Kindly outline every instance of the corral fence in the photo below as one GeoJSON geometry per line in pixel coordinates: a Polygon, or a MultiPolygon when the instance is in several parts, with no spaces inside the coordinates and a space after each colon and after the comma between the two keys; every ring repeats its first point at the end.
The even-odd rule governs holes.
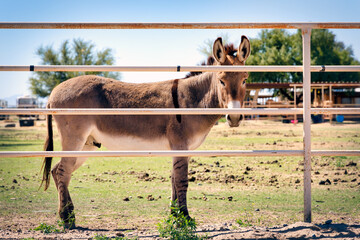
{"type": "Polygon", "coordinates": [[[152,156],[304,156],[304,222],[311,222],[311,156],[360,156],[360,150],[311,150],[311,114],[360,114],[360,108],[311,108],[311,97],[310,93],[311,79],[311,72],[360,72],[360,66],[310,66],[310,38],[312,29],[360,29],[360,22],[342,23],[227,23],[64,23],[42,22],[0,22],[0,29],[302,29],[303,66],[297,66],[69,66],[65,65],[29,66],[0,66],[0,71],[132,71],[149,71],[184,72],[193,71],[214,72],[219,71],[234,72],[238,71],[261,72],[303,72],[303,108],[273,108],[269,109],[253,108],[231,109],[1,109],[0,114],[14,115],[23,114],[66,115],[152,115],[187,114],[191,115],[222,114],[242,114],[251,115],[258,114],[269,115],[292,114],[303,114],[303,142],[304,146],[302,150],[285,150],[223,151],[107,151],[101,152],[79,151],[55,151],[51,152],[39,151],[26,152],[22,151],[0,151],[0,157],[43,157],[47,156],[60,157],[70,156],[79,157],[152,156]]]}

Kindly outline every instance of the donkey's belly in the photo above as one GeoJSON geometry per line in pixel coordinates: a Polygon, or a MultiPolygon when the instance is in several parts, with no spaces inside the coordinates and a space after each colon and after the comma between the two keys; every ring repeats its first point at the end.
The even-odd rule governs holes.
{"type": "Polygon", "coordinates": [[[101,143],[104,146],[110,150],[170,150],[170,145],[168,139],[164,137],[164,138],[145,139],[140,137],[130,136],[123,136],[113,135],[101,132],[96,130],[91,134],[97,142],[101,143]]]}

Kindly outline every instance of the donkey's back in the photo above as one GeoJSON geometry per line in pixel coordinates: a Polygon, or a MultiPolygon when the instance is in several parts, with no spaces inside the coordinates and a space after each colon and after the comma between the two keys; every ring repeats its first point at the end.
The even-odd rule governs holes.
{"type": "Polygon", "coordinates": [[[149,108],[154,107],[158,108],[171,107],[172,102],[170,97],[171,87],[171,81],[167,81],[159,83],[150,83],[138,84],[126,83],[116,80],[93,75],[85,75],[73,78],[66,81],[57,86],[52,92],[49,98],[49,107],[52,108],[130,108],[149,108]]]}
{"type": "MultiPolygon", "coordinates": [[[[82,116],[71,115],[67,116],[54,116],[56,122],[62,139],[63,150],[83,150],[84,143],[87,147],[103,145],[112,150],[166,150],[170,149],[168,137],[168,127],[172,117],[163,115],[153,116],[94,115],[82,116]],[[78,139],[78,144],[74,144],[74,140],[78,139]]],[[[171,92],[171,82],[167,81],[161,83],[139,84],[124,83],[116,80],[95,76],[80,76],[64,82],[55,88],[49,99],[48,108],[171,108],[173,105],[169,92],[171,92]]]]}

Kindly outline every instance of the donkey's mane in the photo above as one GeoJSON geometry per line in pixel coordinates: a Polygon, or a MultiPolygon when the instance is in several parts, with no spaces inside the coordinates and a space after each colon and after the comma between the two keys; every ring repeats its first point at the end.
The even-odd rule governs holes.
{"type": "Polygon", "coordinates": [[[230,43],[232,44],[227,44],[224,46],[225,54],[228,55],[234,56],[234,54],[236,54],[238,50],[238,48],[237,50],[234,46],[234,44],[230,43]]]}
{"type": "MultiPolygon", "coordinates": [[[[225,53],[226,55],[235,56],[233,55],[237,53],[237,50],[232,43],[230,44],[226,44],[224,47],[225,53]]],[[[215,61],[214,57],[213,56],[209,56],[206,62],[204,61],[199,65],[202,66],[209,66],[214,65],[215,61]]],[[[190,77],[202,74],[204,72],[190,72],[186,74],[185,79],[190,77]]]]}

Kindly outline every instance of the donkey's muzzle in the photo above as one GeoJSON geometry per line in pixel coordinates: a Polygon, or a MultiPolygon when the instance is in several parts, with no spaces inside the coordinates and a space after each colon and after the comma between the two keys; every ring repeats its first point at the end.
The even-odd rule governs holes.
{"type": "Polygon", "coordinates": [[[230,127],[238,127],[240,122],[243,118],[243,115],[226,115],[226,119],[230,127]]]}
{"type": "MultiPolygon", "coordinates": [[[[237,127],[239,126],[239,122],[242,120],[243,116],[244,115],[238,114],[227,114],[226,117],[226,119],[230,127],[237,127]]],[[[240,101],[230,101],[228,104],[228,108],[231,109],[241,108],[241,104],[240,101]]]]}

